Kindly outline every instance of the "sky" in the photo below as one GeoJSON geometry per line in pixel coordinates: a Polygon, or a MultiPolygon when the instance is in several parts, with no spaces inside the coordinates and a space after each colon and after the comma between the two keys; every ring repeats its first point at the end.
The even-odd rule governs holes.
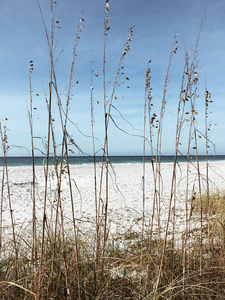
{"type": "MultiPolygon", "coordinates": [[[[107,17],[111,17],[106,42],[106,89],[107,99],[110,99],[119,61],[130,26],[134,25],[130,50],[125,57],[123,64],[124,68],[115,90],[113,105],[116,109],[111,109],[111,115],[117,127],[110,120],[109,129],[109,155],[143,155],[144,106],[145,96],[145,74],[148,63],[151,59],[151,82],[154,110],[158,114],[163,95],[163,89],[174,37],[176,33],[178,49],[172,59],[166,96],[166,106],[163,121],[162,144],[162,155],[174,155],[177,112],[182,76],[185,63],[185,50],[192,56],[201,23],[204,17],[198,48],[198,72],[199,76],[196,106],[197,131],[205,132],[204,103],[206,87],[211,94],[213,102],[210,104],[208,121],[211,125],[208,138],[215,144],[216,154],[224,154],[225,126],[224,118],[225,106],[224,96],[225,92],[225,0],[191,0],[187,1],[175,0],[110,0],[107,17]]],[[[3,126],[7,126],[8,143],[10,147],[9,156],[26,156],[31,154],[31,142],[28,113],[30,99],[29,78],[29,63],[32,59],[34,66],[31,78],[32,86],[34,137],[36,155],[40,155],[44,149],[48,126],[48,115],[45,97],[48,93],[50,70],[48,47],[41,15],[36,0],[0,0],[0,98],[1,104],[0,117],[3,126]]],[[[73,80],[73,95],[70,101],[68,132],[79,147],[86,153],[92,155],[91,120],[90,98],[91,92],[91,66],[94,73],[92,85],[94,109],[94,130],[96,151],[104,146],[103,56],[104,8],[105,4],[103,0],[56,0],[54,4],[54,56],[58,90],[65,107],[71,65],[74,41],[79,20],[84,18],[82,33],[76,48],[75,70],[73,80]]],[[[57,100],[54,94],[52,108],[52,116],[55,120],[55,135],[57,146],[62,142],[62,136],[58,113],[57,100]]],[[[50,30],[50,1],[39,0],[48,33],[50,30]]],[[[181,138],[181,150],[184,155],[187,150],[188,122],[184,126],[181,138]]],[[[198,145],[200,155],[205,153],[205,138],[199,138],[198,145]]],[[[210,143],[209,153],[214,155],[214,148],[210,143]]],[[[77,149],[72,148],[76,155],[81,155],[77,149]]],[[[149,137],[149,127],[146,127],[146,136],[149,137]]],[[[146,154],[151,154],[147,145],[146,154]]]]}

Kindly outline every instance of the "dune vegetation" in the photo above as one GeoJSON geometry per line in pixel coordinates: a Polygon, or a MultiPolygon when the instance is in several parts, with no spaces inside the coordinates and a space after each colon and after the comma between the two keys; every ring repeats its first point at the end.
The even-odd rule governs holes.
{"type": "MultiPolygon", "coordinates": [[[[31,193],[30,200],[33,206],[32,223],[17,226],[14,221],[7,161],[7,154],[10,147],[7,136],[7,119],[0,123],[1,138],[4,161],[2,173],[0,232],[0,299],[7,299],[176,299],[225,299],[225,287],[224,283],[225,271],[224,251],[225,241],[225,207],[223,191],[211,190],[209,175],[208,147],[211,142],[208,138],[210,126],[208,109],[212,101],[210,92],[206,89],[204,94],[205,112],[205,132],[199,132],[196,126],[197,112],[195,106],[199,76],[198,65],[198,46],[203,19],[193,52],[186,51],[179,98],[177,104],[177,120],[175,136],[175,149],[171,185],[166,202],[162,198],[163,179],[161,173],[161,151],[164,114],[167,108],[166,95],[171,66],[178,48],[177,36],[174,37],[168,64],[159,112],[155,108],[151,83],[151,61],[146,68],[145,95],[143,102],[143,154],[142,193],[143,197],[139,200],[142,204],[142,210],[138,228],[133,226],[122,235],[118,232],[110,232],[111,221],[108,216],[109,188],[111,175],[115,176],[109,155],[109,124],[117,125],[111,114],[115,99],[115,92],[121,74],[125,72],[123,63],[129,53],[134,27],[130,27],[121,55],[118,59],[118,65],[115,77],[111,83],[112,87],[110,97],[106,97],[106,48],[105,44],[109,28],[109,0],[105,0],[105,7],[103,69],[103,81],[104,137],[101,152],[95,147],[95,140],[93,88],[93,81],[90,82],[90,107],[93,153],[89,154],[93,162],[94,175],[93,180],[94,193],[93,204],[94,216],[90,231],[82,231],[75,212],[73,189],[74,181],[71,175],[69,161],[74,149],[82,151],[72,137],[68,129],[68,124],[76,121],[70,119],[70,103],[72,96],[77,46],[81,37],[83,18],[80,19],[75,38],[65,106],[62,102],[55,69],[54,34],[55,21],[53,10],[53,0],[51,0],[51,30],[48,32],[40,4],[39,8],[45,31],[49,54],[50,76],[48,85],[49,89],[44,99],[48,116],[47,141],[43,150],[44,184],[42,219],[37,218],[37,193],[35,156],[36,140],[34,135],[32,77],[34,65],[30,60],[29,77],[30,81],[30,104],[28,109],[31,143],[32,164],[31,193]],[[180,229],[176,218],[178,162],[180,155],[186,158],[185,168],[186,192],[183,200],[184,208],[184,226],[180,229]],[[64,176],[67,177],[71,213],[70,228],[66,225],[61,192],[64,176]],[[50,184],[51,170],[49,160],[54,157],[55,194],[54,213],[48,211],[48,196],[53,188],[50,184]],[[146,190],[146,174],[151,171],[153,176],[154,193],[151,197],[152,211],[147,211],[145,205],[147,195],[146,190]],[[60,151],[55,141],[55,121],[52,116],[53,101],[58,107],[58,118],[61,129],[61,140],[60,151]],[[201,173],[198,151],[198,137],[205,140],[205,174],[201,173]],[[185,155],[180,151],[183,124],[189,124],[186,143],[187,147],[185,155]],[[9,208],[11,226],[5,229],[2,225],[4,203],[9,208]],[[189,180],[191,166],[195,171],[195,181],[189,180]],[[194,148],[196,160],[190,160],[190,154],[194,148]],[[146,155],[153,157],[148,165],[145,160],[146,155]],[[103,155],[100,165],[96,160],[97,155],[103,155]]],[[[90,70],[92,79],[96,75],[90,70]]]]}

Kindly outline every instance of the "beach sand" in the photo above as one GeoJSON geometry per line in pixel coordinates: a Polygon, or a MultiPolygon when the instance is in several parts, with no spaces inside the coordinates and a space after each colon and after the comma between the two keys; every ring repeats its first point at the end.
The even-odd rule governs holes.
{"type": "MultiPolygon", "coordinates": [[[[108,219],[111,233],[118,232],[122,233],[131,230],[140,230],[142,222],[141,220],[143,211],[143,165],[139,163],[132,163],[120,164],[110,166],[109,190],[108,219]]],[[[90,164],[83,164],[81,165],[70,165],[70,170],[72,181],[73,201],[76,221],[78,226],[82,231],[89,230],[94,230],[95,214],[94,166],[90,164]]],[[[10,197],[13,214],[13,218],[16,228],[25,227],[32,222],[32,166],[24,166],[22,167],[8,167],[10,197]]],[[[175,212],[177,228],[180,230],[184,228],[185,220],[185,201],[187,186],[187,179],[188,177],[188,196],[190,199],[193,189],[198,193],[198,173],[195,166],[190,165],[189,176],[187,177],[187,164],[183,162],[176,166],[176,199],[175,212]]],[[[160,172],[160,188],[156,187],[160,191],[161,211],[160,209],[162,231],[165,228],[168,212],[169,203],[171,195],[171,186],[173,170],[173,163],[161,163],[160,172]]],[[[220,190],[224,190],[225,182],[225,161],[210,161],[209,174],[210,193],[220,190]]],[[[148,226],[153,210],[154,181],[153,176],[152,167],[150,163],[146,163],[145,168],[145,216],[146,220],[145,225],[148,226]]],[[[57,187],[54,167],[50,166],[48,179],[47,208],[46,213],[48,221],[54,220],[55,212],[57,205],[57,187]]],[[[36,166],[36,208],[37,220],[42,221],[45,189],[45,181],[44,168],[40,166],[36,166]]],[[[64,217],[64,226],[68,227],[72,226],[72,214],[68,178],[64,172],[61,190],[62,204],[62,209],[64,217]]],[[[11,222],[7,186],[6,181],[4,185],[2,224],[4,228],[11,228],[11,222]]],[[[203,195],[206,191],[206,162],[200,162],[201,180],[201,188],[203,195]]],[[[99,194],[99,186],[101,170],[100,165],[97,168],[97,188],[99,194]]],[[[105,202],[105,188],[103,183],[101,204],[105,202]]],[[[1,178],[3,173],[1,167],[0,173],[1,178]]],[[[174,206],[173,201],[171,208],[174,206]]]]}

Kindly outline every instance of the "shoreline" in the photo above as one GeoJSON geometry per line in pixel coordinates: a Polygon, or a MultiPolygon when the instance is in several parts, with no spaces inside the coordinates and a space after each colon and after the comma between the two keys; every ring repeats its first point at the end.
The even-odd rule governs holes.
{"type": "MultiPolygon", "coordinates": [[[[129,155],[123,156],[115,155],[117,156],[109,156],[109,162],[113,164],[137,163],[143,163],[143,155],[135,155],[133,156],[129,155]]],[[[7,156],[7,165],[11,167],[12,166],[32,166],[32,156],[7,156]]],[[[94,164],[94,156],[69,156],[69,163],[71,166],[75,165],[79,165],[94,164]]],[[[225,161],[225,155],[208,155],[208,162],[225,161]]],[[[175,157],[174,155],[161,155],[160,158],[161,163],[170,163],[168,162],[174,163],[175,157]]],[[[45,161],[46,157],[42,156],[35,156],[35,166],[42,166],[46,164],[45,161]]],[[[183,162],[187,164],[187,157],[179,155],[176,160],[179,163],[183,162]]],[[[145,159],[145,163],[152,163],[152,156],[146,154],[145,159]]],[[[206,155],[199,155],[198,158],[199,162],[206,162],[206,155]]],[[[196,155],[190,155],[189,162],[196,163],[196,155]]],[[[55,161],[53,156],[49,156],[49,165],[54,165],[55,161]]],[[[103,157],[101,156],[96,156],[95,158],[97,163],[101,164],[103,157]]],[[[0,167],[3,167],[4,163],[4,158],[0,156],[0,167]]],[[[58,163],[62,162],[61,161],[61,157],[58,157],[58,163]]],[[[156,162],[156,157],[154,155],[153,162],[156,162]]]]}

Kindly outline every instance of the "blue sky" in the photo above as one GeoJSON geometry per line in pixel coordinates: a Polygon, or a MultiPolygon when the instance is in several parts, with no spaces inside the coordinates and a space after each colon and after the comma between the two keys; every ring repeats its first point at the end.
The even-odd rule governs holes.
{"type": "MultiPolygon", "coordinates": [[[[122,119],[116,110],[112,110],[112,116],[119,126],[131,134],[127,135],[120,131],[111,123],[109,127],[109,147],[111,155],[135,155],[142,154],[143,139],[132,135],[143,135],[143,121],[145,74],[148,61],[151,60],[152,91],[154,110],[159,110],[163,92],[164,81],[174,36],[178,34],[178,50],[173,58],[166,97],[167,104],[163,124],[163,139],[162,150],[163,154],[174,154],[176,117],[181,81],[184,64],[184,44],[187,50],[194,48],[202,19],[205,13],[206,18],[201,32],[198,53],[199,78],[198,93],[199,97],[196,104],[198,129],[204,132],[204,93],[206,85],[212,96],[213,103],[209,106],[212,113],[209,118],[213,125],[208,137],[216,144],[216,154],[224,154],[225,124],[224,120],[225,104],[224,100],[225,90],[225,16],[225,0],[191,0],[187,1],[175,0],[128,0],[109,0],[110,29],[108,33],[106,48],[106,69],[107,95],[110,96],[113,82],[122,50],[130,25],[134,25],[131,49],[124,60],[124,74],[120,79],[120,85],[116,88],[114,105],[132,125],[132,127],[122,119]],[[129,83],[125,78],[129,77],[129,83]]],[[[34,109],[34,135],[45,139],[47,132],[47,115],[44,93],[48,94],[49,71],[48,49],[42,22],[36,0],[1,0],[0,5],[0,98],[1,104],[0,119],[8,118],[7,124],[9,144],[23,147],[13,147],[8,155],[30,155],[30,135],[27,108],[29,104],[29,60],[34,61],[34,70],[32,76],[32,84],[34,109]]],[[[69,117],[85,135],[80,134],[75,125],[68,123],[68,129],[77,144],[87,153],[92,153],[91,131],[90,112],[90,70],[92,60],[95,74],[100,73],[98,77],[93,78],[93,89],[95,123],[96,149],[100,149],[103,145],[104,131],[102,62],[103,56],[104,0],[58,0],[54,7],[54,19],[60,27],[55,29],[55,58],[59,56],[56,65],[58,88],[63,102],[68,86],[73,44],[77,27],[80,17],[84,18],[82,36],[78,44],[75,66],[73,98],[70,106],[69,117]]],[[[56,121],[55,126],[57,144],[61,143],[60,127],[55,97],[53,103],[53,117],[56,121]]],[[[40,0],[41,5],[48,30],[50,22],[50,6],[48,0],[40,0]]],[[[185,153],[188,129],[187,127],[182,134],[183,151],[185,153]]],[[[199,142],[199,153],[204,153],[205,142],[202,138],[199,142]]],[[[44,149],[38,138],[35,142],[35,147],[44,149]]],[[[211,146],[210,153],[214,154],[211,146]]]]}

